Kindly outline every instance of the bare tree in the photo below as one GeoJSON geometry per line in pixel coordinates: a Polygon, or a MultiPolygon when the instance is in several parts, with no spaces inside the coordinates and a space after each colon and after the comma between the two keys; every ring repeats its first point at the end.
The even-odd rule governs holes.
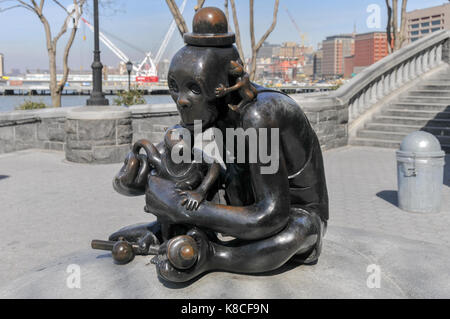
{"type": "Polygon", "coordinates": [[[250,31],[251,43],[252,53],[250,73],[250,80],[254,80],[256,73],[256,65],[257,55],[262,45],[274,29],[276,25],[277,21],[277,16],[279,5],[279,0],[275,0],[274,8],[273,13],[273,19],[272,23],[267,31],[263,35],[259,41],[255,44],[254,16],[254,0],[250,0],[250,31]]]}
{"type": "Polygon", "coordinates": [[[230,0],[231,5],[232,9],[233,20],[235,31],[236,42],[236,46],[237,46],[241,61],[245,64],[246,63],[241,40],[239,22],[238,23],[237,12],[235,2],[235,0],[230,0]]]}
{"type": "MultiPolygon", "coordinates": [[[[271,25],[258,42],[255,39],[254,16],[254,0],[249,0],[250,12],[250,28],[251,48],[252,50],[250,64],[250,79],[254,80],[256,73],[256,65],[257,55],[262,45],[275,28],[277,21],[277,17],[279,5],[279,0],[275,0],[273,14],[273,19],[271,25]]],[[[186,23],[177,6],[174,0],[166,0],[169,8],[176,22],[181,35],[183,36],[188,30],[186,23]]],[[[240,30],[237,15],[235,0],[229,0],[232,8],[233,19],[236,38],[236,43],[241,60],[245,63],[245,60],[241,41],[240,30]]],[[[200,8],[202,8],[205,0],[199,0],[195,8],[196,12],[200,8]]],[[[224,8],[226,13],[228,19],[228,1],[225,0],[224,8]]]]}
{"type": "Polygon", "coordinates": [[[177,25],[179,31],[182,37],[185,33],[190,32],[187,30],[189,30],[185,21],[177,5],[174,0],[166,0],[166,2],[172,14],[177,25]]]}
{"type": "Polygon", "coordinates": [[[387,20],[387,25],[386,29],[387,33],[387,39],[389,52],[391,53],[401,48],[406,39],[405,35],[406,23],[406,14],[407,0],[401,0],[400,25],[400,29],[398,21],[399,16],[398,5],[398,0],[385,0],[386,2],[388,19],[387,20]]]}
{"type": "Polygon", "coordinates": [[[70,11],[57,0],[53,0],[51,1],[64,11],[65,17],[64,22],[56,35],[52,34],[50,23],[44,14],[44,10],[45,0],[40,0],[38,5],[37,0],[24,1],[26,0],[2,0],[1,3],[12,2],[16,3],[0,10],[1,11],[16,8],[24,8],[34,13],[40,20],[44,28],[49,61],[50,83],[50,90],[52,101],[52,105],[55,107],[61,107],[61,95],[68,78],[69,71],[68,62],[69,53],[76,35],[78,23],[83,11],[83,7],[86,1],[87,0],[73,0],[73,7],[70,11]],[[70,21],[73,25],[70,34],[65,46],[62,59],[63,65],[63,75],[59,82],[57,79],[56,60],[57,44],[61,37],[68,31],[70,21]]]}

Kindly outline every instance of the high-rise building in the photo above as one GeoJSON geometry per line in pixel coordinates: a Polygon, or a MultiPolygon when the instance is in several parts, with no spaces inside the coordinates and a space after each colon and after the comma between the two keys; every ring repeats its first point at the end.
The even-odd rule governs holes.
{"type": "Polygon", "coordinates": [[[322,64],[323,56],[323,52],[320,48],[314,55],[313,60],[313,73],[314,79],[317,79],[322,77],[322,64]]]}
{"type": "Polygon", "coordinates": [[[1,52],[0,55],[0,77],[4,76],[4,56],[1,52]]]}
{"type": "Polygon", "coordinates": [[[354,54],[354,40],[353,35],[337,35],[328,37],[323,41],[322,46],[323,53],[322,66],[322,72],[323,76],[328,77],[333,77],[342,76],[344,73],[344,57],[350,56],[354,54]]]}
{"type": "Polygon", "coordinates": [[[409,12],[406,13],[406,21],[405,36],[407,39],[406,43],[410,43],[415,41],[420,38],[440,30],[450,30],[450,4],[443,4],[443,5],[422,9],[420,9],[409,12]]]}
{"type": "Polygon", "coordinates": [[[303,56],[303,51],[301,46],[294,42],[286,42],[284,43],[283,43],[279,50],[279,56],[286,57],[293,57],[302,58],[303,56]]]}
{"type": "Polygon", "coordinates": [[[372,33],[357,34],[355,37],[355,52],[354,67],[366,67],[371,65],[380,60],[389,54],[387,42],[387,37],[386,32],[370,32],[372,33]]]}
{"type": "Polygon", "coordinates": [[[268,58],[272,58],[272,56],[276,55],[280,52],[279,51],[280,46],[275,44],[271,44],[267,42],[264,42],[258,52],[258,54],[257,58],[261,58],[264,59],[268,58]]]}

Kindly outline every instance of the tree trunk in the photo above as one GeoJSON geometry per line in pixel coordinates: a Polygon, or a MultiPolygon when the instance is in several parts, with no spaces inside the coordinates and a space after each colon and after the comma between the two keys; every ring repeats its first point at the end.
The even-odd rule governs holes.
{"type": "Polygon", "coordinates": [[[392,8],[389,0],[386,0],[387,12],[388,17],[387,18],[387,25],[386,27],[387,39],[388,51],[390,55],[393,51],[392,42],[392,8]]]}
{"type": "Polygon", "coordinates": [[[48,51],[49,62],[50,82],[50,91],[52,102],[53,107],[60,107],[61,105],[61,95],[58,89],[57,82],[56,58],[56,50],[52,49],[48,51]]]}
{"type": "Polygon", "coordinates": [[[394,45],[393,51],[397,50],[398,36],[398,0],[392,0],[392,31],[393,35],[394,45]]]}
{"type": "Polygon", "coordinates": [[[403,0],[402,2],[401,15],[400,29],[398,32],[396,47],[395,49],[397,50],[402,48],[403,44],[406,39],[405,35],[406,23],[406,14],[407,0],[403,0]]]}
{"type": "Polygon", "coordinates": [[[407,0],[403,0],[401,4],[400,21],[399,24],[398,18],[399,14],[398,5],[398,0],[392,0],[392,5],[390,0],[386,0],[387,12],[387,26],[386,28],[389,53],[391,53],[397,50],[401,49],[405,40],[406,40],[405,34],[406,28],[406,16],[407,0]],[[400,29],[398,28],[400,23],[400,29]]]}
{"type": "Polygon", "coordinates": [[[230,0],[232,11],[235,35],[236,39],[236,46],[237,46],[241,61],[242,61],[244,68],[246,67],[246,63],[245,58],[243,51],[240,35],[240,29],[238,21],[236,8],[235,4],[235,0],[230,0]]]}

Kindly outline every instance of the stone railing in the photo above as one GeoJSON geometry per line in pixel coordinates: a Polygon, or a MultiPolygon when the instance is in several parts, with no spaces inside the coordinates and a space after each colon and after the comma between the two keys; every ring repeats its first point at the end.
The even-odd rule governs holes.
{"type": "Polygon", "coordinates": [[[421,39],[397,51],[365,69],[351,80],[338,89],[333,95],[344,103],[348,105],[349,119],[349,123],[352,122],[389,94],[443,63],[449,63],[449,57],[450,31],[440,31],[421,39]]]}

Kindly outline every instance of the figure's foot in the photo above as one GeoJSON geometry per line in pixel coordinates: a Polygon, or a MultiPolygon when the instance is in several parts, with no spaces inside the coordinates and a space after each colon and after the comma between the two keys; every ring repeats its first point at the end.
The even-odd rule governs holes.
{"type": "Polygon", "coordinates": [[[298,262],[307,265],[313,265],[317,264],[320,255],[322,250],[323,241],[323,237],[325,232],[326,226],[316,214],[312,214],[312,219],[317,236],[317,241],[315,246],[308,252],[301,254],[296,255],[294,259],[298,262]]]}
{"type": "Polygon", "coordinates": [[[181,236],[162,245],[161,245],[159,254],[151,260],[156,266],[157,274],[163,279],[172,282],[186,282],[209,270],[208,263],[210,256],[210,249],[209,240],[203,232],[197,229],[192,229],[185,236],[181,236]],[[189,237],[194,240],[194,244],[189,242],[189,237]],[[190,245],[193,249],[189,248],[190,245]]]}

